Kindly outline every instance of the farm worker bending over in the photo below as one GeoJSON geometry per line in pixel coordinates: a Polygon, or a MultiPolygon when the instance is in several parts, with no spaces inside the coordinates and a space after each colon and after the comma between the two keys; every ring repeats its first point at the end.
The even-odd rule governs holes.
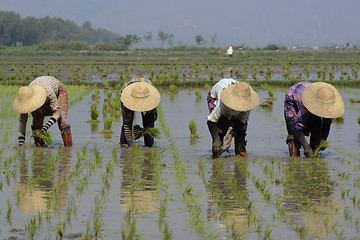
{"type": "Polygon", "coordinates": [[[226,55],[228,55],[230,60],[232,59],[233,50],[232,46],[229,46],[228,50],[227,51],[226,55]]]}
{"type": "MultiPolygon", "coordinates": [[[[332,122],[332,118],[336,118],[342,116],[344,112],[344,104],[340,94],[335,87],[327,83],[321,82],[312,83],[310,82],[300,82],[290,87],[285,96],[284,107],[284,117],[285,117],[288,134],[286,142],[288,144],[290,156],[300,156],[299,148],[302,146],[304,149],[304,155],[311,158],[315,150],[315,149],[326,141],[330,130],[330,126],[332,122]],[[310,146],[304,136],[310,136],[310,146]]],[[[324,150],[325,148],[320,149],[324,150]]]]}
{"type": "MultiPolygon", "coordinates": [[[[156,108],[160,102],[160,94],[156,88],[152,85],[150,80],[146,78],[132,78],[125,83],[122,90],[121,95],[121,103],[123,124],[122,126],[120,138],[120,144],[123,146],[131,146],[134,140],[133,137],[133,127],[134,111],[141,112],[142,120],[144,129],[153,128],[155,122],[157,118],[157,110],[156,108]]],[[[144,137],[145,146],[152,147],[154,143],[154,139],[152,136],[145,134],[144,137]]]]}
{"type": "Polygon", "coordinates": [[[235,154],[238,156],[247,157],[246,144],[245,138],[247,129],[247,124],[250,111],[259,105],[259,98],[257,94],[247,83],[234,80],[235,79],[222,79],[212,87],[207,96],[208,107],[210,111],[210,115],[207,116],[207,123],[212,139],[212,152],[214,157],[220,156],[222,150],[223,140],[225,135],[226,144],[225,147],[227,151],[231,144],[232,138],[235,137],[235,154]],[[227,135],[227,130],[232,127],[229,133],[227,135]]]}
{"type": "MultiPolygon", "coordinates": [[[[67,121],[68,97],[67,91],[64,85],[60,81],[53,77],[49,76],[41,76],[32,81],[28,86],[21,87],[18,91],[18,94],[15,98],[13,104],[13,108],[15,112],[20,113],[18,138],[19,142],[19,146],[23,145],[25,141],[26,127],[26,123],[28,119],[28,113],[32,113],[33,121],[31,127],[33,131],[33,136],[36,136],[40,132],[45,132],[57,121],[63,140],[65,146],[72,146],[72,137],[69,123],[67,121]],[[46,116],[51,116],[44,126],[43,124],[45,115],[46,116]]],[[[43,145],[44,143],[42,139],[38,137],[34,137],[35,145],[43,145]]]]}

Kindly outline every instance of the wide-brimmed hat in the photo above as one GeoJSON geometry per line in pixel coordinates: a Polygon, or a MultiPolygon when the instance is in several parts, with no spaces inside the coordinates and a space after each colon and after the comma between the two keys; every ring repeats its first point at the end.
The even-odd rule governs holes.
{"type": "Polygon", "coordinates": [[[344,112],[345,106],[344,108],[344,103],[340,94],[335,87],[330,84],[323,82],[317,82],[309,85],[305,88],[301,96],[301,99],[305,107],[313,114],[321,117],[330,118],[336,118],[342,116],[344,112]]]}
{"type": "Polygon", "coordinates": [[[125,107],[133,111],[143,112],[151,110],[158,106],[160,102],[160,94],[156,88],[150,84],[145,82],[134,82],[124,88],[121,95],[121,100],[125,107]]]}
{"type": "Polygon", "coordinates": [[[229,86],[222,90],[220,97],[221,101],[228,107],[236,111],[246,111],[251,110],[255,108],[259,105],[259,99],[258,95],[247,83],[243,82],[238,82],[240,83],[233,84],[229,86]]]}
{"type": "Polygon", "coordinates": [[[13,102],[13,108],[15,112],[22,114],[33,112],[39,108],[45,103],[47,94],[45,89],[42,85],[36,84],[32,84],[32,85],[21,87],[19,88],[18,93],[13,102]]]}

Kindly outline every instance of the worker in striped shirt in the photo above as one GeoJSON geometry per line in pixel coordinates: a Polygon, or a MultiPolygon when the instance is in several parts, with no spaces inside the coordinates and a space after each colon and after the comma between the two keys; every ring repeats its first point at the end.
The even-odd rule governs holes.
{"type": "MultiPolygon", "coordinates": [[[[131,146],[134,142],[133,132],[133,128],[134,112],[141,112],[142,120],[144,129],[153,128],[156,120],[157,120],[157,110],[156,108],[160,102],[160,94],[156,88],[152,85],[150,80],[146,78],[132,78],[125,83],[124,82],[123,88],[121,94],[121,103],[123,123],[121,130],[120,141],[121,146],[131,146]]],[[[145,146],[152,147],[154,143],[154,138],[149,135],[144,135],[145,146]]]]}
{"type": "Polygon", "coordinates": [[[19,146],[23,145],[25,141],[26,129],[26,125],[28,118],[28,113],[32,113],[33,121],[31,127],[34,139],[36,145],[40,146],[44,145],[43,140],[39,137],[39,133],[47,131],[54,123],[58,122],[58,126],[61,132],[62,138],[65,146],[72,146],[72,137],[69,123],[67,121],[68,99],[68,94],[66,88],[63,83],[62,83],[54,77],[50,76],[41,76],[32,81],[28,86],[21,87],[18,91],[18,94],[15,98],[13,104],[13,108],[15,112],[20,113],[19,124],[19,131],[18,136],[19,146]],[[45,116],[50,116],[50,119],[43,125],[45,116]]]}
{"type": "Polygon", "coordinates": [[[254,109],[259,103],[259,98],[256,92],[245,82],[239,82],[231,78],[223,79],[216,83],[209,92],[207,98],[208,106],[210,113],[207,117],[207,123],[212,139],[212,152],[214,157],[219,157],[222,150],[224,136],[226,141],[225,148],[227,151],[231,144],[233,136],[235,139],[235,155],[243,157],[247,157],[246,144],[245,138],[247,129],[247,124],[249,116],[250,110],[254,109]]]}

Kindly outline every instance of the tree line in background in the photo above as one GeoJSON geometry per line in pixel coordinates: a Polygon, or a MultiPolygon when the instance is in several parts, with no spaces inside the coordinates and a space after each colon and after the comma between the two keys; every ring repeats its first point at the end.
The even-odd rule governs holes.
{"type": "Polygon", "coordinates": [[[7,11],[0,11],[0,45],[7,46],[29,46],[41,43],[55,41],[63,41],[67,42],[74,41],[83,41],[89,44],[94,44],[100,42],[111,44],[117,41],[120,36],[102,28],[93,29],[90,22],[86,21],[81,27],[77,26],[73,21],[60,19],[61,18],[51,18],[48,16],[43,18],[27,17],[22,19],[19,14],[7,11]]]}
{"type": "MultiPolygon", "coordinates": [[[[111,51],[122,51],[127,50],[132,46],[141,42],[148,47],[153,46],[153,40],[155,36],[161,48],[165,46],[178,49],[189,49],[188,46],[174,46],[175,35],[168,33],[161,30],[158,31],[157,35],[150,31],[141,37],[133,34],[120,35],[101,28],[93,29],[89,21],[84,22],[82,26],[77,26],[75,22],[54,17],[53,19],[48,16],[43,18],[27,17],[22,19],[19,14],[7,11],[0,11],[0,48],[28,46],[34,46],[40,50],[54,50],[58,51],[71,50],[80,51],[84,50],[111,51]]],[[[200,33],[193,39],[198,47],[205,47],[208,42],[200,33]]],[[[272,43],[266,46],[261,50],[284,50],[288,48],[272,43]]],[[[357,46],[349,43],[344,46],[338,46],[342,49],[357,49],[357,46]]],[[[217,39],[217,34],[211,35],[211,48],[213,48],[217,39]]],[[[242,44],[236,48],[243,50],[250,49],[242,44]]]]}
{"type": "MultiPolygon", "coordinates": [[[[101,28],[93,29],[91,23],[87,20],[81,27],[77,26],[75,22],[68,20],[64,20],[60,18],[50,18],[49,16],[42,18],[29,17],[23,18],[17,13],[8,11],[0,11],[0,46],[32,46],[36,45],[43,50],[89,50],[90,45],[94,45],[90,48],[97,50],[102,50],[106,51],[113,50],[125,50],[135,44],[142,42],[148,47],[152,44],[153,39],[156,38],[162,49],[165,45],[173,48],[175,37],[172,33],[167,33],[161,30],[157,33],[157,37],[150,31],[141,37],[133,34],[127,34],[122,36],[101,28]]],[[[201,35],[197,35],[194,40],[198,46],[205,46],[206,41],[201,35]]],[[[213,34],[211,41],[213,46],[216,40],[216,34],[213,34]]]]}

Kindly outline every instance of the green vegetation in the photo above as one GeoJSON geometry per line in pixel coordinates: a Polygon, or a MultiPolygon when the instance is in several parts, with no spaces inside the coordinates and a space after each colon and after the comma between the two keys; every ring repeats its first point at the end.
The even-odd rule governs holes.
{"type": "Polygon", "coordinates": [[[75,22],[58,18],[51,18],[48,16],[40,19],[32,17],[21,18],[20,15],[13,12],[0,11],[0,29],[3,29],[0,39],[0,45],[9,46],[29,46],[38,44],[38,50],[74,50],[78,51],[83,50],[89,50],[87,44],[95,44],[101,42],[109,44],[113,44],[119,36],[106,30],[101,28],[97,29],[93,29],[90,22],[86,21],[81,27],[77,26],[75,22]],[[51,34],[49,34],[49,29],[51,29],[51,34]]]}
{"type": "Polygon", "coordinates": [[[189,124],[189,128],[190,132],[191,133],[189,137],[192,138],[201,138],[201,136],[197,134],[197,126],[196,122],[197,121],[191,120],[189,124]]]}

